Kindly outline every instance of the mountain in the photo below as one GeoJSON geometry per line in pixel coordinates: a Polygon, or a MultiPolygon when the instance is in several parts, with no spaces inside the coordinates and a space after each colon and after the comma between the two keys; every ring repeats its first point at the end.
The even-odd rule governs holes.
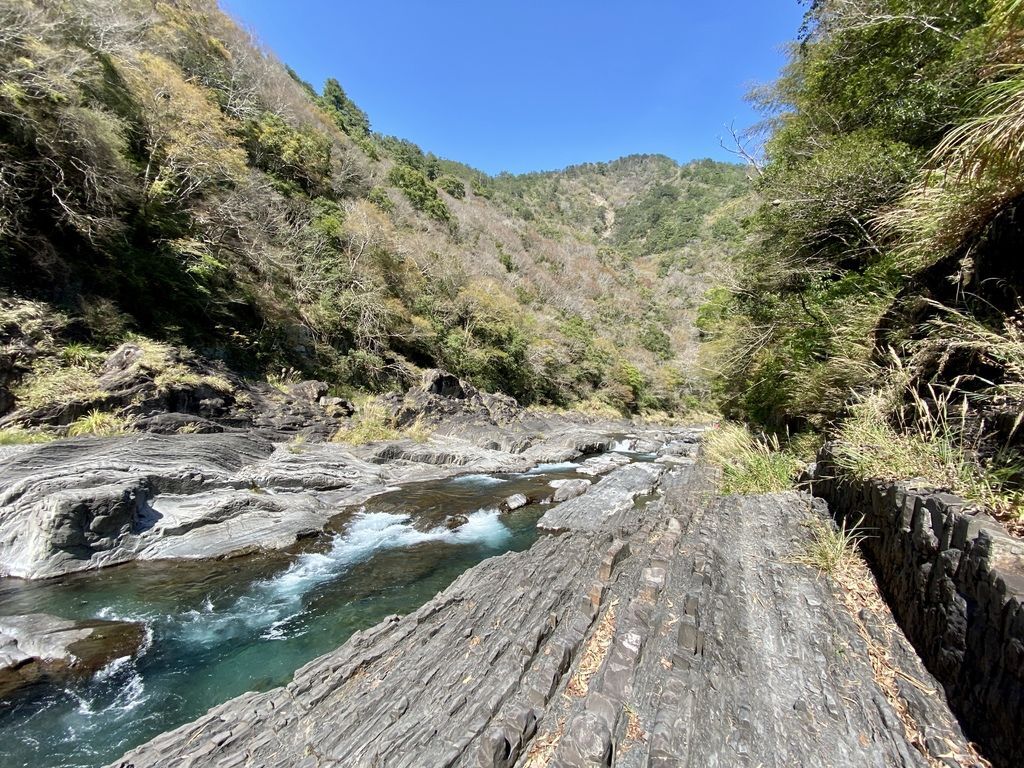
{"type": "Polygon", "coordinates": [[[673,410],[704,386],[695,370],[694,312],[709,282],[743,234],[738,224],[751,199],[743,168],[705,160],[683,165],[661,156],[636,156],[549,173],[492,176],[424,152],[412,142],[373,133],[370,119],[332,78],[319,91],[298,77],[208,0],[48,3],[16,0],[3,4],[0,43],[0,163],[0,285],[6,294],[2,322],[8,355],[3,403],[7,408],[86,397],[95,387],[97,361],[128,338],[188,348],[250,377],[323,378],[337,394],[407,387],[421,367],[443,367],[488,390],[506,392],[528,403],[581,404],[621,411],[673,410]]]}

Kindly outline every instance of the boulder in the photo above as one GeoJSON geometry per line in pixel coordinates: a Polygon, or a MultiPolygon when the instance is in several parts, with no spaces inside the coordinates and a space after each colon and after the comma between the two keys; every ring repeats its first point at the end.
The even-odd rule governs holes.
{"type": "Polygon", "coordinates": [[[319,402],[321,398],[325,397],[329,389],[329,385],[323,381],[311,380],[306,380],[287,386],[287,395],[296,400],[312,403],[319,402]]]}
{"type": "Polygon", "coordinates": [[[499,506],[499,510],[504,513],[505,513],[519,509],[529,504],[530,500],[526,495],[519,493],[510,496],[503,500],[499,506]]]}
{"type": "Polygon", "coordinates": [[[141,623],[96,620],[78,621],[65,620],[48,614],[37,613],[0,617],[0,698],[7,698],[24,689],[40,683],[63,683],[87,678],[116,659],[135,655],[145,643],[146,627],[141,623]]]}
{"type": "Polygon", "coordinates": [[[552,502],[559,503],[580,496],[588,490],[592,484],[591,480],[583,479],[564,479],[551,481],[549,485],[556,490],[552,497],[552,502]]]}

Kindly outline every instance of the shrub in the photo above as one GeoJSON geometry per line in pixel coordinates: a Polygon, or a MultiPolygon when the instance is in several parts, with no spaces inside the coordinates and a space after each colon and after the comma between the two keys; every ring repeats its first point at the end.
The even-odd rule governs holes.
{"type": "Polygon", "coordinates": [[[378,187],[374,187],[367,196],[368,200],[386,213],[392,213],[395,207],[394,203],[384,188],[378,187]]]}
{"type": "Polygon", "coordinates": [[[453,197],[459,199],[463,199],[466,194],[465,184],[459,179],[453,176],[445,174],[439,177],[436,182],[437,186],[453,197]]]}

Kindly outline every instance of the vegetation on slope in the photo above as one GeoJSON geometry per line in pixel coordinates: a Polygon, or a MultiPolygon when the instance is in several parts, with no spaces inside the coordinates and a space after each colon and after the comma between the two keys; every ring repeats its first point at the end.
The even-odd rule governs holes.
{"type": "Polygon", "coordinates": [[[766,158],[758,184],[762,202],[752,222],[750,243],[738,261],[738,288],[714,292],[700,316],[708,336],[707,361],[721,372],[719,392],[725,411],[774,431],[824,431],[839,437],[841,453],[853,469],[923,475],[997,509],[1017,515],[1024,463],[1021,459],[1024,371],[1020,348],[1022,271],[1018,257],[1024,173],[1024,27],[1020,0],[814,0],[783,77],[754,96],[765,110],[766,158]]]}
{"type": "Polygon", "coordinates": [[[706,162],[681,167],[666,158],[635,158],[558,173],[495,178],[424,152],[412,142],[373,133],[368,117],[332,78],[318,91],[259,47],[209,0],[184,0],[177,3],[11,0],[0,7],[0,288],[10,297],[0,321],[10,358],[2,378],[16,394],[41,376],[84,387],[90,363],[66,352],[75,343],[99,359],[133,332],[170,345],[186,345],[252,376],[292,370],[329,381],[338,393],[401,387],[414,380],[417,367],[442,366],[486,389],[504,391],[528,403],[601,403],[621,412],[676,409],[701,394],[703,386],[690,370],[696,341],[689,326],[707,279],[700,274],[743,236],[736,225],[746,192],[742,168],[706,162]],[[52,309],[55,320],[49,344],[37,350],[17,314],[26,298],[52,309]],[[579,195],[602,198],[594,211],[606,229],[571,212],[579,195]],[[729,245],[711,245],[726,231],[729,245]]]}

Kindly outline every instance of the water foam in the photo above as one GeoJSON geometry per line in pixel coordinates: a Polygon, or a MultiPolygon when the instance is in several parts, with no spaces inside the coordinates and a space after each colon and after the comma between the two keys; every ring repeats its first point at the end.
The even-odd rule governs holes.
{"type": "Polygon", "coordinates": [[[502,546],[512,534],[500,520],[497,509],[483,509],[469,515],[466,523],[454,531],[441,527],[422,532],[409,523],[410,515],[380,512],[356,514],[345,532],[335,537],[328,552],[302,554],[283,572],[272,578],[257,582],[231,606],[219,612],[209,600],[202,609],[187,612],[181,630],[185,639],[203,645],[220,642],[227,638],[262,629],[261,638],[268,640],[281,640],[293,636],[288,625],[305,611],[304,599],[315,588],[340,576],[354,564],[367,560],[379,551],[409,547],[426,542],[447,542],[453,544],[481,544],[496,548],[502,546]]]}
{"type": "Polygon", "coordinates": [[[492,485],[496,485],[508,482],[507,478],[501,478],[486,474],[473,473],[459,476],[451,480],[452,483],[459,484],[479,485],[483,486],[492,485]]]}

